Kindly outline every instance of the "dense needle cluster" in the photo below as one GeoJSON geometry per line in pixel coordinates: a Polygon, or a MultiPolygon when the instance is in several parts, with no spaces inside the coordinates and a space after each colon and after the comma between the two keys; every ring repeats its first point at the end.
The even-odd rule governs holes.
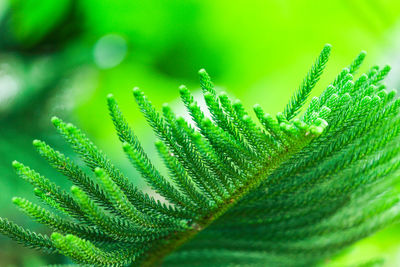
{"type": "Polygon", "coordinates": [[[66,255],[76,263],[87,266],[234,266],[311,266],[319,264],[345,247],[399,219],[399,195],[392,185],[398,182],[400,139],[399,102],[394,91],[387,92],[382,81],[391,68],[374,66],[367,73],[354,77],[366,55],[363,51],[318,97],[312,99],[307,109],[299,117],[299,111],[321,75],[331,50],[330,45],[326,45],[304,80],[282,113],[272,116],[257,105],[253,108],[259,122],[254,121],[238,100],[233,101],[224,93],[218,93],[205,70],[199,70],[201,87],[212,118],[206,117],[186,86],[180,86],[180,95],[195,125],[175,115],[168,105],[162,106],[162,114],[158,113],[142,92],[135,87],[133,94],[139,107],[159,139],[155,146],[169,171],[168,175],[160,173],[152,163],[132,130],[128,125],[112,95],[108,97],[109,110],[124,151],[131,162],[152,189],[167,200],[163,203],[137,189],[85,135],[73,125],[54,117],[52,121],[58,131],[92,170],[94,175],[85,172],[66,156],[39,140],[32,142],[40,155],[75,184],[68,193],[47,178],[19,162],[12,163],[18,175],[33,185],[35,194],[47,208],[20,197],[13,198],[13,202],[25,213],[54,231],[50,237],[32,232],[4,219],[0,219],[0,232],[29,247],[66,255]]]}

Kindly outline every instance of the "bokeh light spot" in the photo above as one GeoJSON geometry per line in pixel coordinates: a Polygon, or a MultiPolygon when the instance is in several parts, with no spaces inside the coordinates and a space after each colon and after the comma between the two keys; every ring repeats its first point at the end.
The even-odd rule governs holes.
{"type": "Polygon", "coordinates": [[[125,39],[119,35],[115,34],[108,34],[99,39],[96,43],[94,49],[94,60],[98,67],[105,69],[112,68],[116,66],[121,63],[126,55],[127,49],[127,45],[125,39]]]}
{"type": "Polygon", "coordinates": [[[15,98],[18,93],[20,88],[18,82],[16,78],[8,74],[0,74],[0,110],[4,110],[5,109],[10,105],[11,101],[15,98]]]}

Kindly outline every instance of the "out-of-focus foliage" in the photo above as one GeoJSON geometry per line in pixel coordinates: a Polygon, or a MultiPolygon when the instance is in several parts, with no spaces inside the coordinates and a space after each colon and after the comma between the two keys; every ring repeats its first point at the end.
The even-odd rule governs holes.
{"type": "MultiPolygon", "coordinates": [[[[19,222],[28,224],[26,217],[19,217],[7,208],[13,194],[25,195],[29,187],[16,179],[10,164],[13,159],[22,160],[33,167],[42,169],[49,177],[56,174],[38,159],[30,145],[33,138],[47,138],[57,148],[64,148],[65,144],[48,128],[50,115],[57,115],[83,126],[101,147],[114,157],[123,170],[133,173],[117,147],[111,146],[117,140],[112,131],[112,123],[104,121],[107,111],[104,107],[105,95],[112,92],[119,100],[130,122],[140,126],[144,121],[125,94],[134,86],[143,87],[156,106],[179,97],[175,89],[182,82],[193,89],[197,89],[197,78],[193,73],[205,66],[215,79],[215,83],[226,87],[246,104],[258,102],[273,112],[280,110],[305,73],[296,72],[307,67],[310,59],[323,43],[329,42],[335,47],[333,60],[320,84],[324,85],[362,48],[371,54],[368,60],[380,62],[380,58],[390,59],[384,62],[393,65],[393,74],[399,73],[395,64],[398,57],[395,47],[399,26],[400,4],[395,0],[305,1],[284,1],[280,0],[262,1],[167,1],[53,0],[2,0],[0,4],[0,127],[0,211],[3,216],[18,218],[19,222]]],[[[22,257],[19,249],[13,249],[7,240],[0,239],[0,266],[24,266],[23,260],[33,255],[27,253],[22,257]]],[[[356,257],[366,251],[372,256],[380,247],[396,244],[396,239],[389,234],[382,234],[354,248],[356,257]]],[[[136,127],[139,137],[151,151],[153,136],[147,134],[147,130],[136,127]]],[[[391,254],[395,255],[399,248],[392,246],[391,254]]],[[[323,87],[317,87],[315,94],[319,93],[323,87]]],[[[182,107],[178,105],[175,108],[178,112],[182,107]]],[[[388,264],[394,264],[396,256],[388,264]]]]}

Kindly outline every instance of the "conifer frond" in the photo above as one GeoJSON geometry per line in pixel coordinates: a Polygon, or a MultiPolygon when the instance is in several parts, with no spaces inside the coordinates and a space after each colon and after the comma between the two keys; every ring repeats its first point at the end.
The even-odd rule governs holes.
{"type": "MultiPolygon", "coordinates": [[[[298,114],[299,110],[303,105],[305,101],[314,87],[318,81],[328,60],[331,50],[331,45],[326,44],[314,64],[299,88],[292,97],[289,102],[285,108],[284,113],[287,120],[291,120],[293,118],[298,114]]],[[[359,56],[352,65],[354,70],[361,64],[363,58],[359,56]]]]}
{"type": "MultiPolygon", "coordinates": [[[[218,93],[206,71],[199,70],[200,83],[211,118],[206,117],[186,86],[180,86],[180,95],[195,125],[176,115],[166,103],[158,113],[140,89],[134,88],[133,94],[138,106],[159,139],[155,145],[168,170],[167,174],[161,173],[147,155],[112,95],[107,98],[110,115],[126,156],[142,177],[155,192],[164,198],[164,202],[158,201],[138,189],[85,135],[82,131],[58,118],[53,118],[52,122],[60,133],[91,169],[93,174],[86,173],[66,156],[39,140],[33,142],[40,155],[75,184],[68,193],[43,176],[19,162],[12,163],[18,175],[33,185],[35,194],[50,210],[18,196],[12,200],[25,214],[55,231],[50,238],[27,230],[5,219],[0,219],[0,232],[27,246],[66,255],[76,263],[85,266],[154,266],[161,263],[166,266],[319,266],[328,258],[355,242],[400,219],[400,197],[394,186],[399,182],[400,152],[400,102],[394,91],[388,92],[382,82],[391,67],[373,67],[365,74],[354,77],[366,55],[364,51],[330,83],[319,97],[314,97],[301,116],[297,116],[324,69],[331,49],[330,45],[326,45],[299,88],[283,111],[275,116],[266,113],[260,105],[253,106],[258,123],[252,119],[239,100],[231,100],[225,92],[218,93]]],[[[380,266],[381,260],[371,260],[357,266],[380,266]]]]}

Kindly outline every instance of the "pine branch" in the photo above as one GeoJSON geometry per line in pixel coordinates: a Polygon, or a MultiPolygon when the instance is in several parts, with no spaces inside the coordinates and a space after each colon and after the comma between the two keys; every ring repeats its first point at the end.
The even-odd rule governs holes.
{"type": "MultiPolygon", "coordinates": [[[[158,113],[142,91],[135,87],[133,92],[136,102],[158,138],[156,147],[168,170],[168,176],[161,173],[153,164],[126,120],[112,94],[107,97],[109,112],[125,153],[140,175],[154,191],[165,199],[167,203],[158,201],[136,188],[126,176],[78,128],[57,118],[51,120],[60,133],[91,169],[93,175],[86,173],[70,159],[41,141],[32,142],[40,155],[74,183],[69,194],[45,177],[18,162],[12,163],[19,176],[33,185],[35,195],[51,209],[47,209],[22,198],[14,198],[13,202],[26,214],[54,231],[50,238],[27,230],[5,219],[0,219],[0,232],[27,246],[65,255],[81,266],[210,266],[252,265],[257,266],[320,266],[327,259],[359,240],[400,219],[400,199],[395,187],[400,177],[400,101],[394,91],[388,92],[383,82],[391,67],[373,67],[365,74],[354,77],[365,57],[365,52],[361,52],[351,64],[340,72],[319,97],[314,97],[301,116],[297,116],[320,76],[330,53],[330,46],[326,45],[304,80],[282,113],[273,116],[265,112],[261,106],[255,104],[254,111],[259,122],[254,121],[238,100],[231,100],[226,93],[218,93],[206,71],[200,70],[200,83],[211,118],[206,117],[186,86],[180,86],[180,95],[195,125],[176,115],[168,104],[162,106],[162,113],[158,113]]],[[[371,260],[358,266],[377,266],[382,261],[371,260]]]]}
{"type": "MultiPolygon", "coordinates": [[[[318,81],[328,60],[330,53],[331,49],[331,45],[327,44],[324,47],[319,56],[299,88],[292,97],[290,101],[285,108],[284,114],[287,120],[291,120],[293,118],[298,114],[299,110],[318,81]]],[[[354,67],[357,66],[358,63],[356,63],[354,67]]],[[[356,60],[358,62],[361,60],[356,60]]]]}

